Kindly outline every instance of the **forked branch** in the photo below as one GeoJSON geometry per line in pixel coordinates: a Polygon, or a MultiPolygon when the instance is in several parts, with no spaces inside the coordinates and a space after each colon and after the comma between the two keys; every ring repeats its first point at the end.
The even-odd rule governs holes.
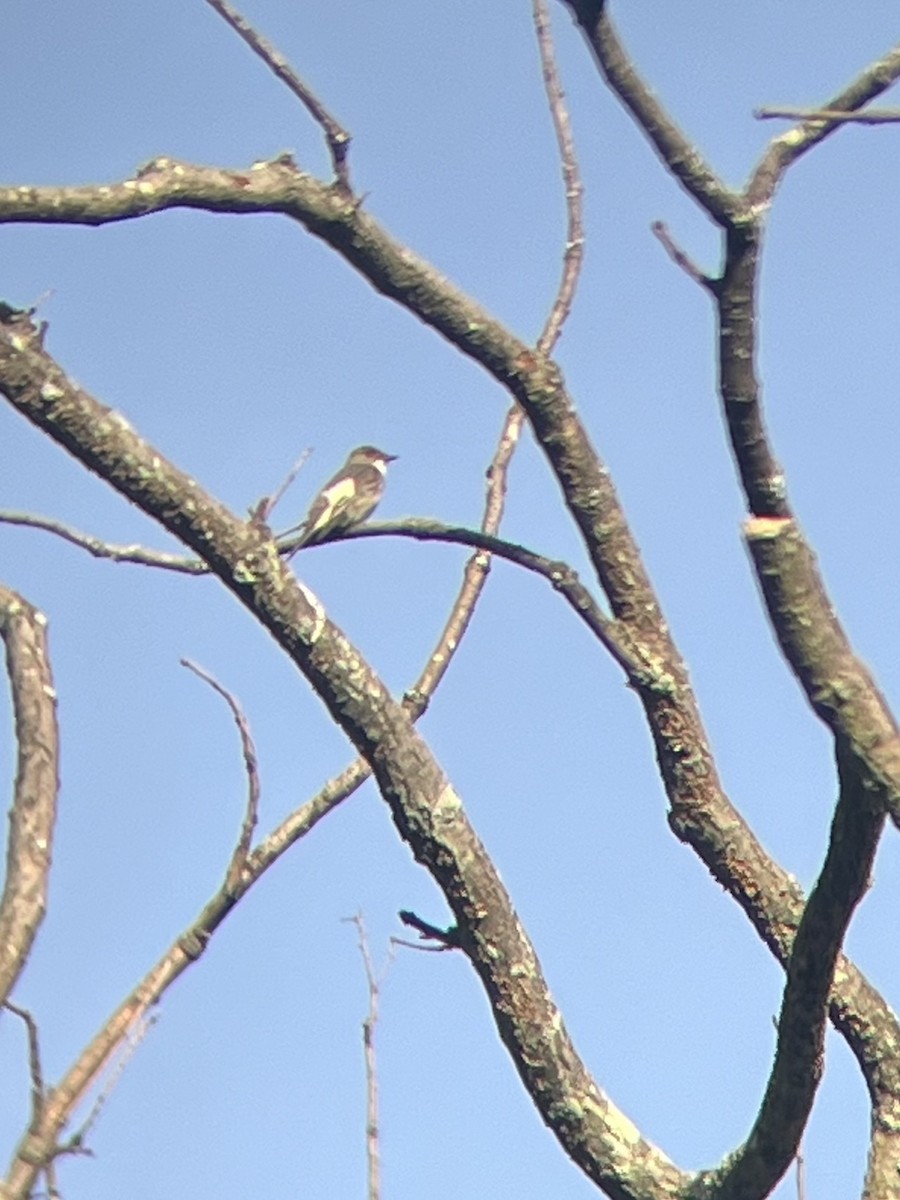
{"type": "MultiPolygon", "coordinates": [[[[661,1152],[641,1140],[631,1123],[602,1094],[578,1056],[543,977],[537,957],[490,858],[467,819],[460,800],[406,714],[344,636],[331,623],[315,596],[298,585],[258,526],[240,521],[88,394],[74,385],[51,359],[25,317],[0,322],[0,390],[22,414],[207,561],[225,585],[275,639],[302,672],[337,723],[370,763],[399,831],[445,893],[460,932],[460,944],[484,984],[500,1034],[535,1104],[570,1156],[597,1184],[630,1192],[649,1171],[670,1191],[687,1180],[661,1152]]],[[[10,1173],[6,1200],[24,1200],[41,1165],[55,1148],[59,1127],[114,1045],[157,995],[161,982],[204,951],[204,939],[190,935],[154,971],[103,1030],[103,1039],[60,1086],[47,1121],[25,1139],[10,1173]]],[[[203,923],[222,919],[235,898],[220,893],[214,914],[203,914],[203,923]]]]}

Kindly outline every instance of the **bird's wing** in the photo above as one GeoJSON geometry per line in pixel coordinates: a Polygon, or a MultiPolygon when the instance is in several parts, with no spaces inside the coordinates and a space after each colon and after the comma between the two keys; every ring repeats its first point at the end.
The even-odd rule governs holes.
{"type": "Polygon", "coordinates": [[[354,496],[356,491],[354,480],[343,475],[338,475],[324,487],[312,504],[304,528],[304,537],[308,538],[326,526],[340,526],[340,516],[354,496]]]}

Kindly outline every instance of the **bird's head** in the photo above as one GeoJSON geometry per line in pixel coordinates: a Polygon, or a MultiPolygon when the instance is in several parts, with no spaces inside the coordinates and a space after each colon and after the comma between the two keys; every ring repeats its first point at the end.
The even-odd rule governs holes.
{"type": "Polygon", "coordinates": [[[369,464],[383,467],[389,462],[396,460],[397,456],[386,453],[372,446],[366,445],[354,449],[349,456],[348,465],[362,465],[369,464]]]}

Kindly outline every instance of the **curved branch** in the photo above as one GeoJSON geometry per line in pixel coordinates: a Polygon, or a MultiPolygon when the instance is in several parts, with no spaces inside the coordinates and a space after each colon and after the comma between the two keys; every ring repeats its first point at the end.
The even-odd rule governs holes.
{"type": "Polygon", "coordinates": [[[900,732],[893,714],[866,666],[858,659],[828,599],[815,559],[797,523],[790,520],[749,520],[744,533],[770,619],[781,649],[814,711],[830,729],[838,747],[846,747],[865,770],[877,795],[890,811],[895,823],[900,824],[900,732]]]}
{"type": "Polygon", "coordinates": [[[787,966],[787,981],[780,1014],[776,1055],[761,1106],[747,1141],[723,1168],[709,1173],[716,1194],[726,1197],[768,1196],[795,1158],[823,1071],[828,1000],[842,947],[853,913],[869,886],[871,870],[885,821],[883,807],[872,794],[867,775],[852,754],[840,754],[841,795],[835,812],[826,860],[804,910],[787,966]]]}
{"type": "Polygon", "coordinates": [[[396,300],[486,369],[521,404],[556,475],[616,616],[625,617],[652,636],[662,623],[657,602],[610,479],[573,407],[558,367],[519,339],[423,260],[398,243],[356,205],[283,159],[256,164],[246,175],[159,159],[147,165],[133,181],[100,187],[0,189],[0,221],[100,224],[133,218],[178,206],[225,212],[277,212],[291,216],[339,252],[383,294],[396,300]]]}
{"type": "MultiPolygon", "coordinates": [[[[298,171],[288,159],[258,165],[249,173],[207,172],[163,159],[148,165],[133,184],[138,197],[105,194],[98,209],[85,189],[36,189],[0,195],[0,219],[30,220],[41,206],[48,220],[76,219],[92,225],[178,204],[224,211],[275,211],[289,214],[335,248],[381,291],[402,303],[483,366],[522,404],[562,487],[569,508],[579,525],[617,621],[626,623],[656,669],[640,690],[672,808],[670,821],[677,834],[691,844],[740,904],[781,961],[787,960],[803,902],[799,889],[767,856],[729,804],[719,783],[684,667],[672,643],[607,474],[578,419],[555,366],[526,347],[404,247],[398,247],[368,216],[298,171]]],[[[894,1027],[875,993],[841,960],[839,987],[832,995],[832,1016],[857,1053],[869,1080],[885,1070],[868,1036],[876,1025],[885,1033],[894,1027]]],[[[683,184],[705,200],[745,242],[759,230],[750,212],[704,173],[705,164],[678,156],[680,131],[662,125],[656,144],[661,153],[668,142],[677,154],[673,169],[683,184]]],[[[779,474],[775,461],[754,465],[764,513],[784,513],[779,474]]],[[[733,400],[748,399],[734,387],[733,400]]]]}
{"type": "Polygon", "coordinates": [[[237,699],[209,673],[198,665],[186,659],[182,659],[181,664],[209,685],[217,694],[223,698],[228,706],[239,732],[248,787],[247,799],[241,832],[226,873],[225,890],[233,891],[246,869],[249,855],[258,820],[260,793],[261,791],[256,750],[249,723],[237,699]]]}
{"type": "Polygon", "coordinates": [[[5,1003],[25,967],[39,927],[45,916],[59,784],[59,739],[56,709],[56,698],[47,645],[47,622],[45,616],[8,588],[0,587],[0,637],[5,643],[7,671],[10,682],[18,757],[7,845],[6,877],[0,907],[0,1003],[5,1003]]]}
{"type": "MultiPolygon", "coordinates": [[[[295,580],[260,527],[239,520],[132,431],[127,423],[70,382],[41,346],[40,332],[22,314],[0,321],[0,389],[22,414],[203,558],[232,593],[268,631],[301,671],[338,725],[369,763],[402,837],[442,889],[460,930],[460,946],[470,959],[487,993],[497,1028],[535,1105],[570,1157],[591,1179],[617,1196],[637,1191],[651,1173],[663,1188],[673,1191],[687,1179],[661,1152],[647,1142],[597,1087],[576,1051],[544,979],[537,956],[491,860],[465,815],[462,803],[406,713],[328,617],[315,596],[295,580]]],[[[56,1094],[50,1117],[24,1138],[9,1177],[8,1200],[26,1196],[43,1161],[52,1153],[60,1125],[105,1054],[99,1045],[56,1094]]],[[[204,942],[187,937],[120,1009],[110,1027],[116,1041],[151,1002],[163,975],[183,970],[188,959],[202,953],[204,942]]],[[[216,903],[222,914],[234,905],[233,897],[220,895],[216,903]]]]}
{"type": "Polygon", "coordinates": [[[565,0],[585,36],[606,82],[630,113],[638,126],[652,144],[659,157],[685,190],[701,205],[720,226],[728,227],[743,220],[746,215],[746,207],[742,197],[727,187],[671,117],[639,74],[620,41],[604,0],[565,0]]]}
{"type": "Polygon", "coordinates": [[[9,510],[0,510],[0,524],[5,524],[37,529],[51,533],[77,547],[85,550],[95,558],[130,563],[193,575],[209,574],[209,567],[200,560],[147,549],[134,544],[129,545],[110,543],[55,519],[27,513],[9,510]]]}
{"type": "Polygon", "coordinates": [[[352,137],[333,116],[315,94],[290,65],[283,55],[254,29],[226,0],[205,0],[262,60],[301,102],[325,134],[336,179],[347,193],[351,192],[348,158],[352,137]]]}
{"type": "MultiPolygon", "coordinates": [[[[633,1126],[601,1094],[576,1055],[544,981],[533,950],[486,853],[465,818],[458,799],[402,711],[327,618],[313,595],[296,585],[260,529],[231,515],[133,433],[127,424],[70,383],[45,352],[25,317],[0,324],[0,388],[20,411],[204,557],[217,574],[291,656],[372,766],[401,833],[444,890],[460,929],[460,943],[470,957],[490,997],[499,1030],[534,1101],[575,1162],[615,1195],[627,1195],[636,1170],[653,1172],[663,1187],[681,1188],[686,1179],[658,1151],[642,1142],[633,1126]],[[548,1044],[547,1029],[557,1031],[548,1044]]],[[[673,808],[670,822],[678,835],[690,843],[745,910],[782,963],[787,960],[804,901],[797,884],[768,857],[721,793],[715,776],[696,755],[695,733],[680,717],[687,697],[660,673],[641,690],[646,707],[657,702],[659,721],[652,725],[673,808]]],[[[877,1047],[898,1033],[890,1011],[852,965],[840,959],[840,986],[831,993],[832,1017],[864,1064],[868,1077],[883,1086],[893,1083],[877,1047]]],[[[54,1118],[60,1124],[111,1049],[154,998],[204,948],[203,936],[186,936],[146,979],[106,1028],[107,1043],[92,1045],[58,1090],[54,1118]]],[[[48,1118],[39,1135],[27,1137],[10,1177],[15,1197],[26,1195],[39,1165],[53,1149],[58,1128],[48,1118]]],[[[224,893],[201,915],[200,930],[220,922],[236,901],[224,893]]],[[[248,861],[248,875],[278,850],[278,839],[248,861]]],[[[296,831],[280,830],[280,844],[296,831]]]]}
{"type": "MultiPolygon", "coordinates": [[[[465,566],[459,592],[436,645],[417,682],[404,694],[404,705],[414,722],[422,715],[437,687],[446,674],[470,625],[476,606],[486,585],[491,565],[490,557],[481,552],[470,557],[465,566]]],[[[492,459],[486,473],[487,483],[481,530],[487,536],[496,535],[504,515],[509,465],[518,446],[524,417],[520,408],[515,404],[506,414],[492,459]]]]}
{"type": "Polygon", "coordinates": [[[565,191],[567,218],[567,233],[562,273],[557,295],[537,344],[538,352],[545,355],[552,353],[572,306],[584,258],[583,187],[572,135],[571,125],[555,57],[547,0],[533,0],[532,10],[541,61],[544,84],[560,155],[565,191]]]}
{"type": "Polygon", "coordinates": [[[410,518],[404,520],[369,522],[342,532],[336,536],[323,538],[317,545],[324,545],[328,542],[386,536],[399,536],[421,541],[433,541],[470,546],[487,552],[521,567],[546,579],[615,659],[635,686],[645,685],[654,678],[652,666],[640,660],[640,647],[630,645],[627,629],[604,614],[596,600],[580,581],[577,573],[568,563],[549,559],[521,545],[481,532],[428,519],[410,518]]]}
{"type": "MultiPolygon", "coordinates": [[[[741,195],[722,196],[692,156],[693,149],[638,79],[617,41],[601,0],[570,0],[611,83],[652,142],[671,173],[726,231],[725,265],[721,280],[709,280],[695,268],[688,272],[715,297],[718,311],[720,388],[733,451],[751,514],[748,538],[776,635],[814,707],[835,733],[842,786],[829,855],[795,940],[769,921],[757,927],[788,968],[777,1060],[753,1136],[728,1167],[715,1176],[725,1195],[763,1194],[794,1154],[817,1085],[823,1024],[817,1009],[830,985],[832,959],[837,959],[839,987],[831,990],[831,1017],[849,1040],[869,1084],[874,1108],[870,1179],[896,1169],[897,1152],[889,1134],[900,1099],[900,1077],[882,1047],[893,1044],[896,1024],[878,1001],[864,1012],[888,1041],[865,1038],[845,1002],[846,961],[838,956],[839,941],[866,881],[883,823],[882,806],[888,807],[897,821],[900,743],[894,719],[864,666],[856,660],[831,610],[811,553],[792,521],[784,475],[772,451],[764,422],[755,360],[758,266],[763,216],[787,167],[844,122],[810,122],[773,140],[741,195]]],[[[828,107],[855,111],[900,78],[900,48],[865,69],[828,107]]],[[[706,853],[714,841],[708,813],[701,817],[706,853]]],[[[793,886],[790,890],[795,927],[803,903],[793,886]]]]}

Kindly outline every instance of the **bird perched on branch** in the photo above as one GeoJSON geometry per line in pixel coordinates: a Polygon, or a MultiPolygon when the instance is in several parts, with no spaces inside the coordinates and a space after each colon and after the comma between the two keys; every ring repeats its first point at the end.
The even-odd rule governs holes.
{"type": "Polygon", "coordinates": [[[312,502],[306,520],[288,533],[299,531],[302,536],[286,557],[290,557],[301,547],[317,543],[325,536],[348,529],[366,520],[374,511],[384,492],[387,464],[398,457],[367,445],[354,449],[343,466],[325,485],[312,502]]]}

